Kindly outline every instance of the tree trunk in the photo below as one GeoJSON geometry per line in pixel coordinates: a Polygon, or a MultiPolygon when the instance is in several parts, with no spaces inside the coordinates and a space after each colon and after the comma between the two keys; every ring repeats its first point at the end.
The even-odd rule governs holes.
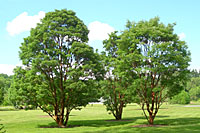
{"type": "Polygon", "coordinates": [[[63,119],[60,119],[59,123],[57,123],[59,127],[64,128],[65,127],[63,123],[63,119]]]}
{"type": "Polygon", "coordinates": [[[56,118],[56,124],[57,122],[58,126],[63,128],[66,127],[69,119],[69,116],[70,112],[67,112],[65,116],[65,120],[64,121],[64,116],[56,116],[57,120],[56,118]]]}
{"type": "MultiPolygon", "coordinates": [[[[154,109],[155,100],[154,102],[155,98],[155,94],[156,93],[152,92],[152,104],[150,110],[149,112],[148,110],[149,114],[149,124],[152,125],[153,125],[154,120],[155,116],[153,115],[154,109]]],[[[153,88],[153,87],[152,86],[152,88],[153,88]]],[[[148,108],[149,108],[149,107],[148,106],[148,108]]]]}
{"type": "Polygon", "coordinates": [[[121,112],[120,114],[119,112],[116,116],[116,120],[121,120],[122,116],[121,112]]]}
{"type": "Polygon", "coordinates": [[[153,125],[154,123],[153,124],[154,120],[154,116],[151,114],[149,114],[149,121],[148,121],[150,125],[153,125]]]}
{"type": "Polygon", "coordinates": [[[64,125],[66,128],[69,118],[69,114],[71,113],[67,111],[65,120],[64,125]]]}
{"type": "Polygon", "coordinates": [[[116,120],[121,120],[122,118],[123,108],[123,104],[124,103],[120,104],[119,110],[116,111],[116,118],[115,116],[116,120]]]}

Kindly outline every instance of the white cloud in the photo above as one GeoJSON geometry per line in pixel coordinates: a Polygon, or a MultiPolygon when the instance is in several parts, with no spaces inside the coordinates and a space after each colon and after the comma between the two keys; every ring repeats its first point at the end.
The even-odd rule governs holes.
{"type": "Polygon", "coordinates": [[[184,39],[186,37],[185,33],[182,33],[178,34],[180,40],[184,39]]]}
{"type": "Polygon", "coordinates": [[[0,64],[0,73],[6,74],[9,75],[13,75],[14,73],[13,72],[14,68],[16,68],[18,66],[23,66],[21,65],[23,64],[19,63],[16,65],[4,64],[0,64]]]}
{"type": "Polygon", "coordinates": [[[6,29],[11,36],[13,36],[21,33],[25,31],[29,31],[32,28],[36,27],[36,24],[40,22],[40,18],[41,19],[45,16],[45,12],[41,11],[36,15],[32,16],[28,16],[28,13],[26,12],[24,12],[15,18],[10,22],[11,21],[7,22],[7,26],[6,29]]]}
{"type": "Polygon", "coordinates": [[[15,65],[1,64],[0,65],[0,73],[3,73],[9,75],[13,75],[13,70],[16,66],[15,65]]]}
{"type": "Polygon", "coordinates": [[[93,21],[95,22],[91,22],[88,26],[88,28],[90,31],[88,37],[89,35],[89,41],[100,40],[108,39],[109,36],[107,35],[110,33],[114,31],[115,31],[115,29],[109,25],[105,23],[102,23],[98,21],[93,21]]]}

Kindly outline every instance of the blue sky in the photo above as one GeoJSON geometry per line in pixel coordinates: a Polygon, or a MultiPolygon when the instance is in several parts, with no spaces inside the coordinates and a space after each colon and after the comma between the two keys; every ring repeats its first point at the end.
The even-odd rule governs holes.
{"type": "Polygon", "coordinates": [[[0,73],[12,74],[12,69],[17,65],[21,64],[18,54],[19,48],[24,38],[28,36],[30,28],[34,27],[35,23],[39,21],[39,19],[43,17],[45,12],[52,11],[56,9],[69,9],[75,11],[78,17],[87,25],[91,32],[89,35],[90,40],[89,44],[95,48],[102,49],[102,40],[107,38],[107,34],[115,30],[119,31],[124,29],[126,24],[127,20],[133,21],[148,20],[156,16],[159,16],[161,21],[166,24],[176,22],[175,31],[176,34],[180,35],[181,39],[186,41],[191,52],[191,56],[192,60],[190,68],[200,69],[200,63],[199,59],[200,55],[200,46],[199,42],[200,34],[200,0],[157,0],[0,0],[0,60],[0,73]]]}

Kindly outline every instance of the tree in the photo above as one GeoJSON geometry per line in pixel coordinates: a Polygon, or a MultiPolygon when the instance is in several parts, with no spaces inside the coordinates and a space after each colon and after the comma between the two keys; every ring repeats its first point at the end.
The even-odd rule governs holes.
{"type": "Polygon", "coordinates": [[[16,85],[19,83],[15,82],[16,83],[12,82],[10,88],[8,90],[4,99],[5,99],[5,103],[4,101],[5,105],[11,105],[15,107],[16,108],[17,108],[19,104],[17,103],[21,102],[17,100],[17,97],[21,95],[18,95],[17,90],[15,87],[17,87],[13,85],[15,84],[16,85]]]}
{"type": "Polygon", "coordinates": [[[173,97],[172,96],[172,100],[171,98],[169,102],[173,104],[189,104],[190,102],[190,95],[184,90],[181,91],[181,92],[173,97]]]}
{"type": "MultiPolygon", "coordinates": [[[[14,69],[13,84],[12,82],[10,89],[9,87],[9,92],[8,94],[10,102],[16,108],[26,108],[30,105],[37,107],[38,103],[37,101],[39,97],[37,94],[38,88],[42,86],[42,82],[46,83],[44,82],[46,81],[42,79],[41,75],[36,74],[36,71],[33,69],[28,68],[24,69],[21,67],[17,67],[14,69]]],[[[45,88],[45,86],[42,87],[45,88]]],[[[47,96],[46,98],[48,98],[47,96]]],[[[41,98],[40,100],[42,100],[41,98]]]]}
{"type": "Polygon", "coordinates": [[[165,25],[159,21],[159,17],[154,18],[147,21],[139,21],[138,23],[127,21],[126,29],[123,33],[119,44],[121,55],[126,56],[127,60],[129,60],[129,69],[137,74],[137,79],[134,81],[132,86],[136,91],[140,99],[139,102],[146,118],[148,120],[149,124],[153,124],[155,117],[158,112],[160,107],[164,101],[167,97],[171,97],[179,93],[185,87],[185,82],[188,78],[188,68],[190,60],[190,53],[187,49],[187,46],[185,42],[180,40],[178,36],[174,32],[173,28],[175,24],[171,24],[165,25]]]}
{"type": "Polygon", "coordinates": [[[200,77],[200,71],[197,71],[197,69],[194,69],[190,71],[191,73],[190,72],[191,77],[200,77]]]}
{"type": "Polygon", "coordinates": [[[0,104],[8,105],[9,104],[8,101],[7,97],[9,88],[11,84],[12,80],[12,76],[8,76],[7,74],[0,74],[0,104]]]}
{"type": "Polygon", "coordinates": [[[191,100],[198,101],[200,98],[200,86],[193,88],[190,89],[189,93],[191,100]]]}
{"type": "Polygon", "coordinates": [[[3,102],[4,96],[4,86],[5,86],[4,82],[5,82],[3,78],[0,77],[0,104],[4,103],[3,102]]]}
{"type": "Polygon", "coordinates": [[[187,86],[186,90],[187,88],[187,91],[189,91],[193,88],[199,87],[200,85],[200,77],[193,77],[189,80],[191,81],[188,81],[187,86]]]}
{"type": "Polygon", "coordinates": [[[128,77],[130,77],[132,73],[130,73],[126,72],[126,64],[124,59],[119,57],[118,53],[118,45],[117,41],[121,38],[117,35],[117,31],[109,35],[109,39],[108,40],[104,40],[104,47],[106,52],[103,53],[104,60],[103,62],[106,73],[105,74],[104,79],[101,83],[103,96],[104,101],[104,105],[106,105],[106,109],[112,113],[116,120],[121,120],[122,118],[123,109],[127,104],[132,102],[133,94],[130,87],[132,79],[128,77]]]}
{"type": "Polygon", "coordinates": [[[15,76],[20,82],[18,89],[23,96],[25,100],[22,100],[26,103],[29,103],[39,107],[53,118],[60,127],[66,127],[70,113],[72,109],[79,109],[83,106],[86,106],[88,102],[96,100],[95,96],[97,90],[96,88],[97,84],[96,81],[100,80],[102,76],[101,65],[99,59],[99,55],[92,50],[94,49],[85,43],[88,41],[88,29],[78,17],[77,18],[74,11],[62,9],[64,10],[56,10],[53,12],[48,12],[37,26],[38,27],[31,29],[30,36],[26,37],[20,48],[20,58],[26,67],[25,69],[19,68],[15,71],[15,76]]]}

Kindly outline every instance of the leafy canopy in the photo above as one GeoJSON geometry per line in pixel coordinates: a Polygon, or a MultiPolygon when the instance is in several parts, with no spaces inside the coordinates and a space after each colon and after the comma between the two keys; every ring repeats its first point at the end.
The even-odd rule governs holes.
{"type": "Polygon", "coordinates": [[[127,59],[129,66],[128,70],[134,72],[137,76],[132,85],[133,88],[135,88],[140,100],[139,101],[146,117],[149,123],[152,124],[155,117],[161,105],[167,97],[171,97],[179,93],[184,87],[189,74],[188,68],[190,60],[190,52],[186,49],[188,48],[185,42],[180,40],[178,36],[174,32],[173,28],[175,24],[170,24],[166,25],[160,22],[158,17],[153,18],[148,21],[140,21],[137,23],[128,21],[126,26],[127,28],[122,34],[119,47],[119,51],[121,56],[125,56],[127,59]],[[146,110],[150,117],[147,117],[144,106],[146,106],[146,110]]]}
{"type": "Polygon", "coordinates": [[[18,80],[25,82],[20,82],[19,90],[21,90],[25,97],[32,97],[28,102],[33,102],[32,104],[39,106],[42,110],[46,112],[57,122],[59,126],[66,126],[68,120],[69,114],[72,109],[80,109],[81,106],[86,106],[88,102],[96,100],[95,95],[97,93],[95,87],[97,84],[95,80],[99,80],[102,76],[101,65],[99,59],[99,55],[93,51],[93,48],[86,44],[88,40],[88,30],[86,26],[75,14],[72,10],[56,10],[53,12],[48,12],[45,16],[37,26],[37,27],[31,30],[30,35],[25,39],[20,48],[20,58],[26,66],[26,70],[21,68],[16,69],[15,77],[18,77],[18,80]]]}

